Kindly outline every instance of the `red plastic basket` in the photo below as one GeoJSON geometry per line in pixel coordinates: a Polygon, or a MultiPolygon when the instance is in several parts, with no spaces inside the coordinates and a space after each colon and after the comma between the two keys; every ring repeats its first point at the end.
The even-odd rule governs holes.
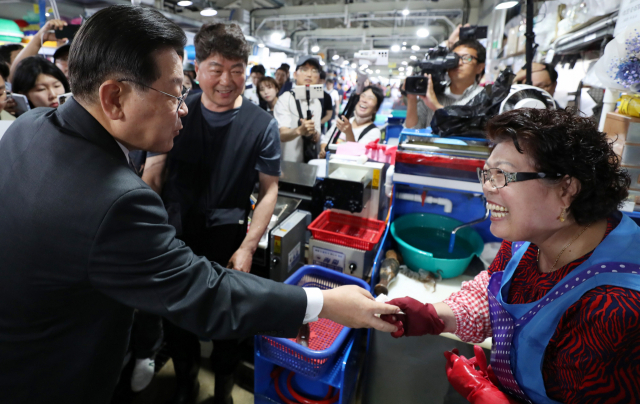
{"type": "Polygon", "coordinates": [[[371,251],[379,241],[384,232],[386,226],[385,222],[373,219],[368,219],[326,210],[311,223],[308,228],[315,239],[360,250],[371,251]]]}

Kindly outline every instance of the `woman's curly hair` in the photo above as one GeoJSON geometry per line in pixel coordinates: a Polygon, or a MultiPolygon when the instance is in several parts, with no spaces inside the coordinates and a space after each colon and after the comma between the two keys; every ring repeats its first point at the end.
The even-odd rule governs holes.
{"type": "Polygon", "coordinates": [[[580,181],[580,188],[569,208],[578,224],[585,225],[604,218],[616,211],[628,194],[630,178],[626,170],[620,168],[620,159],[614,152],[611,144],[604,133],[598,131],[595,123],[588,118],[577,116],[571,110],[517,109],[493,117],[487,124],[487,137],[494,145],[506,141],[512,141],[519,152],[529,155],[534,165],[539,172],[568,175],[580,181]]]}

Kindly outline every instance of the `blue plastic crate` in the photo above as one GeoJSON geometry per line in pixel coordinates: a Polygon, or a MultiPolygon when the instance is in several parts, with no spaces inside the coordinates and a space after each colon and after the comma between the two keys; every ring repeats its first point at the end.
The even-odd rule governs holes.
{"type": "MultiPolygon", "coordinates": [[[[314,400],[321,400],[327,393],[329,386],[339,389],[339,401],[335,404],[351,404],[356,393],[356,384],[359,379],[358,375],[361,370],[365,352],[361,347],[364,337],[369,333],[365,330],[354,330],[343,347],[339,352],[337,362],[320,378],[315,380],[299,374],[294,375],[292,388],[301,395],[314,400]]],[[[271,373],[279,366],[262,356],[256,350],[255,359],[255,375],[254,398],[255,404],[282,404],[283,402],[278,396],[275,390],[275,384],[271,373]]],[[[279,379],[279,385],[281,390],[288,399],[295,401],[286,387],[286,377],[289,372],[284,372],[279,379]]]]}
{"type": "MultiPolygon", "coordinates": [[[[351,330],[327,319],[321,319],[312,325],[312,333],[316,329],[317,337],[310,339],[310,348],[304,347],[289,339],[261,336],[256,338],[256,348],[263,357],[285,368],[313,379],[318,379],[329,370],[335,361],[342,346],[347,339],[351,330]],[[320,340],[326,348],[319,350],[311,349],[316,340],[320,340]]],[[[325,290],[345,285],[357,285],[369,291],[369,285],[360,279],[318,266],[310,265],[301,268],[283,283],[307,287],[316,287],[325,290]]]]}

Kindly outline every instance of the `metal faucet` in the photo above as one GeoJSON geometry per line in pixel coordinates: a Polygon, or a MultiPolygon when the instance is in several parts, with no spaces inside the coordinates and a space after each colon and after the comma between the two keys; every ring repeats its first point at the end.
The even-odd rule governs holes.
{"type": "Polygon", "coordinates": [[[487,206],[487,201],[483,194],[482,199],[485,212],[483,217],[468,223],[465,223],[454,228],[451,233],[449,247],[449,253],[452,253],[454,248],[456,232],[462,228],[474,225],[481,222],[485,221],[490,215],[490,211],[487,206]]]}

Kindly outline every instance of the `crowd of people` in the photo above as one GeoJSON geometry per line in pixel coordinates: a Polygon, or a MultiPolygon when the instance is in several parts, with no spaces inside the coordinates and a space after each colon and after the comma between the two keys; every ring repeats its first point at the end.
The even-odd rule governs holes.
{"type": "MultiPolygon", "coordinates": [[[[604,137],[591,122],[561,109],[514,111],[495,117],[487,127],[488,138],[496,145],[479,177],[493,213],[491,231],[505,240],[493,265],[442,303],[426,306],[407,297],[380,304],[359,287],[342,287],[327,291],[285,285],[250,275],[253,255],[275,209],[282,161],[301,163],[325,157],[329,143],[379,141],[382,135],[375,117],[392,88],[369,82],[358,92],[352,117],[344,117],[341,105],[355,89],[325,71],[315,56],[299,57],[294,68],[283,63],[270,78],[262,65],[254,65],[246,75],[250,51],[241,29],[235,24],[204,24],[194,39],[195,61],[184,61],[185,36],[182,29],[151,8],[112,5],[86,20],[71,44],[62,42],[50,61],[38,55],[42,45],[67,23],[50,19],[27,45],[0,46],[0,119],[15,120],[0,144],[0,212],[0,284],[7,286],[0,297],[0,386],[5,402],[109,403],[128,350],[135,360],[131,390],[142,391],[153,378],[154,358],[164,340],[172,357],[177,384],[171,404],[195,402],[199,388],[200,340],[213,339],[212,364],[216,379],[214,404],[230,404],[240,339],[257,333],[294,337],[300,325],[324,317],[350,327],[372,327],[398,337],[455,332],[462,340],[477,342],[493,335],[504,311],[518,313],[517,305],[532,307],[549,292],[565,286],[570,272],[615,261],[638,264],[625,237],[637,238],[638,227],[616,211],[630,183],[604,137]],[[323,98],[298,99],[295,87],[323,84],[323,98]],[[249,229],[250,195],[257,189],[258,194],[249,229]],[[58,97],[73,92],[62,106],[58,97]]],[[[625,272],[624,284],[584,275],[594,285],[554,312],[557,321],[531,321],[512,339],[525,346],[529,333],[544,343],[518,351],[515,375],[496,365],[497,380],[482,373],[473,384],[459,375],[455,387],[470,399],[557,401],[576,403],[607,397],[601,386],[621,388],[620,397],[633,397],[633,373],[638,367],[638,354],[627,347],[640,339],[636,324],[640,310],[637,277],[625,272]],[[523,367],[532,360],[541,362],[537,374],[523,367]],[[612,371],[600,372],[593,366],[604,366],[612,371]],[[599,377],[582,375],[586,368],[599,377]],[[571,359],[574,350],[587,353],[571,359]]],[[[458,40],[456,31],[446,43],[461,62],[448,72],[449,84],[437,95],[431,83],[424,95],[406,94],[407,128],[426,128],[437,110],[467,103],[480,92],[487,50],[475,39],[458,40]]],[[[533,64],[533,84],[553,94],[558,76],[550,65],[533,64]]],[[[448,373],[469,364],[450,352],[448,373]]]]}

